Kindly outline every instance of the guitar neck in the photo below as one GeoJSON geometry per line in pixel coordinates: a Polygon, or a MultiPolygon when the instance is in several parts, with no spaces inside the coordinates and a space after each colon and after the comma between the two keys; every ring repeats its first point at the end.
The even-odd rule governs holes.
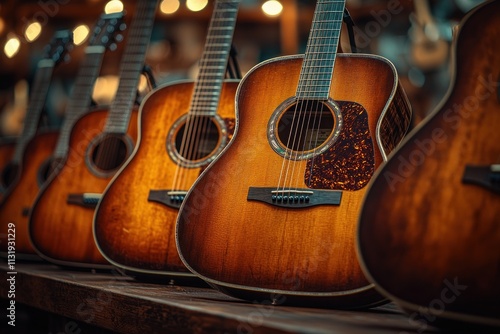
{"type": "Polygon", "coordinates": [[[32,139],[36,132],[42,111],[45,104],[52,75],[55,63],[52,59],[43,59],[38,62],[38,64],[33,83],[32,90],[33,94],[30,99],[26,115],[25,117],[23,130],[21,135],[17,142],[12,161],[16,163],[21,163],[23,152],[28,142],[32,139]]]}
{"type": "Polygon", "coordinates": [[[199,64],[200,68],[199,74],[195,84],[193,96],[191,102],[190,113],[198,115],[216,115],[222,83],[225,75],[229,54],[239,6],[240,0],[220,0],[215,3],[213,12],[208,31],[204,50],[199,64]]]}
{"type": "Polygon", "coordinates": [[[106,126],[105,131],[109,133],[126,133],[136,98],[137,88],[139,80],[144,64],[146,51],[150,41],[158,0],[137,1],[136,14],[129,30],[128,37],[128,41],[124,53],[119,76],[120,80],[118,90],[111,106],[109,115],[106,126]]]}
{"type": "Polygon", "coordinates": [[[312,25],[307,45],[296,94],[297,98],[304,99],[317,99],[324,100],[328,99],[330,90],[334,67],[341,30],[345,5],[345,0],[318,0],[315,11],[312,25]]]}
{"type": "Polygon", "coordinates": [[[69,138],[73,126],[80,117],[87,113],[91,103],[93,86],[95,81],[99,75],[105,51],[105,47],[101,46],[90,46],[86,48],[84,63],[81,66],[73,87],[72,92],[68,106],[66,110],[65,117],[60,133],[54,155],[58,158],[62,158],[66,156],[69,148],[69,138]]]}

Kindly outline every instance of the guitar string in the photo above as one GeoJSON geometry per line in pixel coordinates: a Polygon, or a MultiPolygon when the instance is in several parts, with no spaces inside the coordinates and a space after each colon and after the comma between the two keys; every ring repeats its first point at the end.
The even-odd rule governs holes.
{"type": "MultiPolygon", "coordinates": [[[[216,93],[216,97],[211,96],[209,100],[209,108],[213,108],[213,113],[212,117],[216,115],[220,103],[220,99],[222,91],[222,83],[224,79],[228,61],[229,53],[232,37],[232,33],[230,34],[219,34],[212,36],[215,53],[222,54],[208,61],[213,64],[207,66],[212,74],[213,77],[217,73],[217,77],[213,79],[218,90],[211,93],[216,93]],[[214,62],[217,65],[213,65],[214,62]]],[[[200,159],[205,157],[209,157],[216,148],[222,138],[218,136],[219,132],[217,126],[207,116],[204,120],[205,123],[203,127],[203,137],[200,143],[205,146],[205,149],[211,149],[211,151],[207,151],[205,155],[200,155],[200,159]],[[210,139],[214,134],[209,133],[213,123],[215,125],[216,135],[219,139],[215,143],[215,147],[209,147],[210,139]]],[[[217,23],[219,28],[227,26],[231,26],[231,32],[233,32],[236,21],[237,9],[234,15],[228,11],[221,12],[219,17],[215,23],[217,23]],[[225,16],[227,12],[228,17],[225,16]]],[[[200,151],[203,147],[199,147],[200,151]]],[[[230,4],[231,0],[227,3],[230,4]]]]}
{"type": "Polygon", "coordinates": [[[104,50],[97,52],[89,52],[89,49],[98,46],[106,47],[101,41],[99,33],[106,30],[101,27],[107,25],[109,20],[99,20],[96,24],[89,42],[89,46],[85,50],[84,63],[80,66],[65,113],[65,116],[53,155],[54,160],[59,160],[70,155],[69,145],[70,135],[74,126],[79,118],[86,114],[89,110],[91,99],[91,95],[94,82],[98,75],[101,67],[104,54],[104,50]]]}
{"type": "MultiPolygon", "coordinates": [[[[213,65],[208,67],[213,76],[217,75],[213,80],[216,84],[211,84],[217,87],[217,91],[212,91],[211,94],[216,94],[216,96],[211,96],[209,100],[210,102],[209,108],[213,108],[213,114],[210,118],[208,117],[204,118],[204,130],[202,133],[204,138],[199,142],[202,144],[207,144],[211,135],[209,131],[213,123],[210,119],[216,115],[219,103],[228,60],[232,37],[236,21],[238,10],[232,10],[228,10],[226,9],[220,13],[219,17],[215,22],[218,26],[217,28],[228,26],[231,32],[230,34],[219,34],[212,36],[214,41],[213,43],[216,55],[222,55],[210,60],[212,62],[216,62],[220,68],[212,69],[213,65]]],[[[226,2],[228,5],[232,4],[238,4],[239,0],[226,2]]],[[[207,156],[208,157],[217,146],[212,149],[207,156]]],[[[216,146],[220,141],[216,141],[216,146]]],[[[224,6],[227,4],[220,4],[224,6]]],[[[217,138],[218,136],[218,129],[217,131],[217,138]]]]}
{"type": "Polygon", "coordinates": [[[125,143],[125,152],[122,151],[123,136],[126,136],[134,101],[135,94],[130,94],[129,89],[135,92],[139,80],[140,70],[144,61],[147,44],[146,37],[149,41],[150,32],[152,30],[153,21],[148,18],[153,17],[156,9],[157,0],[147,0],[149,1],[140,2],[136,9],[127,38],[128,40],[120,66],[120,75],[118,88],[108,114],[106,125],[98,147],[97,155],[95,161],[97,166],[105,171],[116,169],[123,163],[127,156],[127,148],[125,143]]]}
{"type": "MultiPolygon", "coordinates": [[[[293,160],[293,153],[295,142],[297,139],[295,127],[297,127],[296,123],[302,111],[302,98],[300,90],[304,77],[308,74],[306,70],[307,66],[307,58],[304,57],[299,77],[298,85],[296,91],[296,98],[294,106],[293,114],[286,145],[283,159],[282,160],[282,165],[277,187],[278,195],[281,188],[284,195],[287,187],[291,163],[293,160]]],[[[319,14],[319,10],[315,10],[313,19],[313,23],[307,45],[306,50],[310,49],[312,44],[315,42],[312,36],[314,32],[314,26],[317,22],[317,18],[319,14]]],[[[321,0],[316,5],[317,9],[321,4],[321,0]]]]}
{"type": "MultiPolygon", "coordinates": [[[[293,158],[294,163],[291,163],[290,182],[290,188],[296,190],[303,184],[301,172],[305,169],[299,166],[305,165],[303,161],[299,160],[299,155],[306,151],[307,139],[307,133],[310,125],[312,112],[314,105],[318,103],[315,96],[310,96],[311,92],[316,95],[317,91],[312,92],[310,87],[315,87],[312,83],[316,84],[316,71],[315,67],[322,68],[323,64],[318,60],[320,47],[322,43],[320,33],[324,17],[316,18],[311,32],[311,48],[307,50],[308,52],[304,59],[304,66],[303,70],[307,73],[301,85],[301,94],[302,96],[300,108],[300,120],[297,124],[300,128],[298,135],[298,140],[293,158]]],[[[319,16],[325,15],[327,3],[323,2],[317,4],[319,16]]]]}
{"type": "Polygon", "coordinates": [[[336,53],[336,49],[338,42],[334,37],[339,34],[340,28],[336,29],[336,25],[341,25],[341,17],[334,17],[343,14],[343,8],[339,8],[338,5],[342,7],[344,2],[333,2],[333,7],[326,8],[321,11],[326,17],[319,21],[316,31],[316,44],[313,50],[313,57],[310,59],[312,63],[311,67],[317,67],[318,71],[310,71],[311,75],[309,79],[316,82],[316,87],[313,85],[306,85],[305,90],[316,98],[310,100],[310,106],[308,98],[305,110],[308,115],[308,121],[302,123],[305,128],[303,142],[302,151],[312,151],[309,180],[305,181],[303,174],[305,168],[295,168],[298,164],[293,165],[294,169],[293,178],[297,184],[301,184],[306,183],[306,186],[312,187],[313,168],[317,155],[318,145],[323,144],[318,142],[318,136],[323,120],[321,109],[328,100],[331,83],[331,75],[333,71],[332,61],[336,53]],[[325,80],[325,74],[329,73],[327,80],[325,80]],[[311,88],[316,88],[312,92],[311,88]],[[297,176],[294,175],[297,170],[297,176]],[[316,134],[315,138],[312,137],[316,134]]]}
{"type": "MultiPolygon", "coordinates": [[[[193,95],[190,108],[186,117],[186,121],[184,125],[184,131],[180,149],[179,148],[180,159],[184,159],[191,162],[194,158],[194,153],[199,139],[196,135],[200,130],[200,120],[203,116],[206,105],[205,105],[203,93],[207,86],[205,73],[206,71],[206,60],[212,51],[212,44],[208,41],[211,37],[214,21],[218,12],[218,6],[218,1],[215,5],[214,12],[211,19],[205,48],[199,63],[199,68],[198,79],[194,85],[193,95]]],[[[182,167],[182,163],[176,164],[176,170],[173,181],[172,190],[178,190],[187,189],[184,182],[187,182],[185,175],[188,172],[182,167]]]]}
{"type": "MultiPolygon", "coordinates": [[[[294,113],[286,147],[286,154],[284,159],[286,172],[285,173],[283,183],[283,191],[288,187],[292,188],[295,163],[297,156],[298,148],[295,141],[300,140],[301,134],[297,134],[300,125],[300,121],[305,115],[304,110],[307,106],[308,100],[304,105],[304,98],[302,90],[304,79],[307,83],[308,76],[310,75],[310,71],[308,63],[311,53],[307,53],[304,58],[300,74],[299,82],[297,90],[297,99],[294,108],[294,113]]],[[[316,31],[314,27],[318,24],[319,8],[315,11],[313,23],[307,49],[309,51],[314,50],[313,46],[317,41],[317,39],[313,38],[316,31]]],[[[317,7],[322,5],[318,2],[317,7]]]]}
{"type": "MultiPolygon", "coordinates": [[[[326,31],[326,40],[323,40],[328,44],[326,50],[326,57],[323,58],[325,64],[323,64],[324,68],[329,72],[328,84],[328,88],[325,102],[327,103],[331,88],[331,83],[333,76],[335,61],[340,40],[340,35],[341,31],[343,14],[345,5],[345,1],[338,1],[334,6],[333,10],[331,12],[331,20],[323,22],[324,27],[323,31],[326,31]]],[[[322,118],[323,114],[320,110],[320,118],[317,123],[316,136],[314,143],[314,152],[311,159],[309,174],[309,186],[312,185],[313,172],[315,161],[316,163],[318,146],[323,143],[318,143],[320,128],[321,130],[322,118]]],[[[336,131],[334,127],[338,125],[334,118],[332,131],[336,131]]],[[[318,109],[322,108],[322,102],[318,100],[318,109]]],[[[320,80],[324,80],[324,73],[321,73],[321,77],[320,80]]]]}
{"type": "MultiPolygon", "coordinates": [[[[236,20],[237,10],[227,18],[224,15],[230,11],[224,9],[224,1],[217,1],[214,7],[214,13],[209,27],[205,50],[199,65],[200,70],[194,92],[192,104],[186,120],[184,134],[181,143],[181,147],[179,153],[188,160],[193,161],[200,160],[206,157],[201,150],[203,145],[206,145],[210,137],[210,129],[212,125],[212,118],[216,113],[225,71],[225,65],[223,69],[213,69],[213,65],[207,65],[218,61],[222,58],[214,58],[213,55],[218,55],[222,52],[226,53],[225,58],[226,65],[229,52],[229,41],[225,50],[218,45],[218,39],[232,39],[232,34],[236,20]],[[214,33],[217,29],[222,30],[228,23],[232,25],[230,37],[229,35],[219,36],[214,33]],[[190,112],[194,110],[201,110],[202,113],[190,112]]],[[[177,164],[172,184],[172,189],[189,189],[191,186],[190,178],[183,177],[189,172],[179,164],[177,164]]],[[[227,2],[238,5],[240,0],[227,2]]]]}
{"type": "Polygon", "coordinates": [[[102,25],[108,21],[100,19],[95,25],[91,36],[89,39],[89,43],[85,50],[84,60],[78,71],[65,114],[64,119],[56,145],[51,159],[56,161],[68,156],[69,152],[69,139],[70,133],[77,119],[82,116],[87,112],[90,105],[92,86],[94,82],[88,79],[97,77],[97,72],[101,65],[103,54],[102,52],[88,52],[90,47],[98,46],[100,42],[98,39],[100,31],[107,31],[102,29],[102,25]]]}
{"type": "MultiPolygon", "coordinates": [[[[298,161],[299,155],[308,150],[313,150],[313,155],[312,161],[314,164],[314,159],[318,144],[318,136],[322,121],[322,115],[320,111],[319,120],[316,113],[310,111],[316,109],[321,110],[322,102],[315,95],[312,99],[310,93],[317,94],[317,91],[313,91],[309,88],[315,86],[310,84],[318,80],[318,78],[321,83],[324,76],[322,72],[312,71],[313,67],[324,68],[330,68],[333,72],[328,55],[326,59],[323,55],[334,54],[338,43],[338,36],[341,30],[328,27],[339,20],[340,27],[345,1],[323,2],[319,1],[318,6],[333,6],[332,10],[320,9],[316,12],[321,12],[341,16],[335,20],[335,18],[326,21],[318,19],[316,13],[311,32],[311,37],[307,48],[308,53],[304,59],[304,63],[299,80],[298,95],[286,150],[286,155],[290,157],[283,160],[282,172],[280,176],[279,185],[283,177],[283,189],[284,191],[289,183],[291,189],[299,189],[299,184],[303,183],[301,175],[303,168],[298,168],[299,163],[291,163],[294,161],[298,161]],[[325,30],[329,34],[331,33],[335,35],[333,39],[335,43],[329,43],[327,47],[333,50],[328,50],[324,53],[318,52],[324,49],[324,41],[332,40],[332,36],[324,35],[325,30]],[[312,131],[311,120],[312,118],[312,125],[316,127],[316,132],[312,131]],[[294,134],[292,144],[290,141],[292,132],[294,134]],[[302,140],[302,146],[300,151],[299,146],[302,140]],[[283,170],[286,170],[285,174],[282,178],[283,170]],[[316,133],[316,138],[311,137],[316,133]],[[300,126],[300,130],[296,129],[300,126]]],[[[310,173],[309,186],[311,182],[312,173],[310,173]]],[[[328,100],[328,92],[325,99],[328,100]]]]}

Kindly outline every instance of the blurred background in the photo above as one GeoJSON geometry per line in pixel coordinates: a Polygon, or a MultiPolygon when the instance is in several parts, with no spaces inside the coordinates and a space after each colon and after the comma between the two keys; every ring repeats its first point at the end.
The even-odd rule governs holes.
{"type": "MultiPolygon", "coordinates": [[[[75,45],[66,61],[55,69],[41,126],[58,127],[63,119],[66,104],[88,40],[88,35],[101,13],[108,11],[124,10],[129,24],[136,1],[78,0],[0,0],[0,137],[16,136],[21,132],[34,71],[55,31],[65,29],[74,30],[75,45]]],[[[347,0],[346,5],[355,24],[354,31],[357,51],[381,55],[392,61],[396,67],[401,82],[410,100],[414,114],[413,125],[418,124],[443,98],[450,83],[450,48],[454,29],[467,12],[483,1],[479,0],[347,0]]],[[[242,0],[233,40],[240,70],[243,75],[256,64],[270,58],[304,52],[311,24],[316,0],[242,0]]],[[[213,0],[160,0],[152,38],[147,54],[147,63],[158,85],[196,76],[197,62],[201,54],[213,4],[213,0]]],[[[120,59],[125,43],[121,42],[113,51],[106,53],[100,76],[95,85],[93,99],[96,104],[110,104],[117,88],[120,59]]],[[[341,43],[342,52],[354,52],[344,26],[341,43]]],[[[140,92],[144,94],[149,90],[145,80],[141,80],[140,92]]]]}

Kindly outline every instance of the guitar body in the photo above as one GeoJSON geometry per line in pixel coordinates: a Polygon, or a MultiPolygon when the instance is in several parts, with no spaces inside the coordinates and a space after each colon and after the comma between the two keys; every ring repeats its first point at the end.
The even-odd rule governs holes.
{"type": "MultiPolygon", "coordinates": [[[[10,223],[14,223],[16,228],[16,257],[24,256],[26,258],[39,258],[32,246],[29,239],[28,226],[29,213],[38,194],[43,184],[47,179],[50,167],[51,158],[57,142],[58,135],[58,131],[44,131],[38,133],[25,147],[22,165],[19,170],[19,176],[12,185],[8,194],[0,207],[0,236],[5,234],[10,223]]],[[[0,251],[7,252],[6,244],[2,241],[0,251]]]]}
{"type": "Polygon", "coordinates": [[[11,174],[8,169],[16,147],[16,141],[14,137],[9,138],[3,138],[0,142],[0,173],[1,178],[0,183],[0,204],[2,202],[11,182],[11,177],[10,179],[11,174]]]}
{"type": "MultiPolygon", "coordinates": [[[[189,111],[190,101],[194,87],[193,82],[184,82],[161,87],[146,97],[141,106],[140,117],[140,129],[138,143],[132,156],[109,184],[96,210],[94,225],[96,243],[104,256],[113,264],[135,273],[147,275],[167,275],[173,277],[193,276],[182,263],[178,255],[175,242],[175,225],[179,207],[172,206],[152,198],[151,191],[171,190],[177,176],[181,173],[186,192],[206,166],[188,167],[177,164],[167,152],[167,139],[177,121],[189,111]]],[[[239,80],[224,81],[222,88],[218,110],[218,115],[223,119],[228,131],[228,136],[232,135],[234,124],[234,98],[239,80]]]]}
{"type": "Polygon", "coordinates": [[[360,257],[368,277],[376,283],[380,291],[407,310],[422,327],[442,321],[500,326],[500,225],[500,199],[499,172],[491,169],[491,165],[500,164],[500,133],[497,128],[500,123],[500,56],[496,47],[500,34],[499,16],[500,1],[482,4],[466,16],[456,37],[454,53],[455,58],[453,78],[448,93],[436,110],[415,129],[374,177],[367,193],[359,223],[358,241],[360,257]]]}
{"type": "MultiPolygon", "coordinates": [[[[335,101],[355,101],[358,105],[342,102],[344,115],[344,131],[335,145],[320,157],[326,164],[319,178],[335,184],[328,191],[342,191],[341,205],[323,205],[296,208],[275,205],[247,199],[251,187],[277,187],[284,159],[273,150],[268,139],[270,119],[282,102],[294,96],[302,64],[302,56],[281,57],[257,65],[244,78],[239,87],[236,99],[237,123],[234,137],[223,152],[203,173],[188,194],[181,208],[177,224],[177,243],[181,258],[190,269],[217,289],[239,298],[279,304],[323,305],[345,308],[367,307],[383,302],[382,298],[365,278],[357,261],[355,249],[355,232],[358,213],[365,190],[363,187],[355,191],[341,190],[343,183],[349,188],[365,182],[374,168],[383,161],[385,152],[382,143],[397,142],[402,138],[411,117],[404,96],[398,87],[397,74],[391,64],[376,56],[338,54],[332,83],[331,96],[335,101]],[[400,119],[402,127],[400,134],[393,128],[391,136],[383,130],[383,115],[390,119],[400,119]],[[357,144],[362,155],[356,156],[356,148],[348,142],[362,138],[357,144]],[[331,178],[331,168],[337,168],[339,181],[331,178]],[[346,181],[347,174],[356,174],[354,182],[346,181]],[[377,85],[373,84],[369,77],[377,78],[377,85]],[[353,169],[340,167],[352,163],[353,169]]],[[[311,159],[295,160],[286,160],[287,168],[297,174],[293,182],[298,188],[307,188],[304,179],[310,167],[305,168],[311,159]]]]}
{"type": "MultiPolygon", "coordinates": [[[[61,168],[51,176],[38,195],[30,216],[29,229],[30,238],[36,251],[43,257],[54,263],[62,265],[99,268],[111,266],[102,256],[95,245],[93,236],[92,225],[95,206],[99,196],[95,197],[91,194],[101,194],[116,171],[102,169],[95,165],[93,158],[97,149],[96,145],[102,144],[103,140],[114,140],[115,136],[104,134],[104,126],[109,112],[104,109],[98,109],[88,113],[80,118],[74,125],[71,131],[68,154],[61,168]],[[86,193],[90,198],[85,199],[86,193]]],[[[137,110],[133,110],[126,136],[117,139],[123,146],[125,151],[124,156],[130,156],[137,136],[137,110]]],[[[111,157],[113,153],[111,149],[107,152],[111,157]]]]}

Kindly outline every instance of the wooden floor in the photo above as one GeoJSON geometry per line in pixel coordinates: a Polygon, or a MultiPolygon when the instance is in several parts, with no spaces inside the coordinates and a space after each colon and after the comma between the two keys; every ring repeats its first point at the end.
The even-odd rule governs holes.
{"type": "MultiPolygon", "coordinates": [[[[25,333],[131,333],[240,333],[244,334],[263,333],[398,333],[433,333],[440,332],[429,324],[413,321],[392,303],[365,311],[345,311],[339,310],[258,305],[234,299],[207,287],[170,285],[166,283],[147,283],[135,280],[116,271],[100,272],[70,270],[45,263],[18,263],[16,265],[15,286],[16,330],[7,324],[8,319],[2,314],[2,333],[25,333]]],[[[2,312],[7,312],[9,285],[5,281],[9,277],[6,263],[2,262],[2,282],[0,286],[0,296],[2,300],[2,312]]]]}

